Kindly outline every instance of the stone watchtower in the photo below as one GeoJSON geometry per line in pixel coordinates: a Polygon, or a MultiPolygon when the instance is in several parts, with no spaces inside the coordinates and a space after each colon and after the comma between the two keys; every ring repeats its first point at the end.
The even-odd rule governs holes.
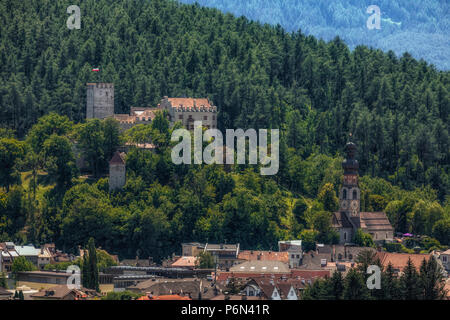
{"type": "Polygon", "coordinates": [[[86,118],[89,119],[95,118],[102,119],[114,116],[114,83],[87,83],[87,101],[86,118]]]}
{"type": "Polygon", "coordinates": [[[126,167],[124,158],[123,154],[116,151],[109,163],[109,190],[111,191],[119,189],[122,189],[126,182],[126,167]]]}

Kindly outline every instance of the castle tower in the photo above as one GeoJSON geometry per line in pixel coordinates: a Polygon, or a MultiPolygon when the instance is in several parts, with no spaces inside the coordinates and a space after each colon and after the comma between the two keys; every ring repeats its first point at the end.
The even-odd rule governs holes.
{"type": "Polygon", "coordinates": [[[340,191],[339,199],[340,201],[340,211],[346,215],[355,228],[361,228],[360,209],[360,190],[358,184],[358,172],[359,166],[358,162],[355,158],[356,150],[356,145],[352,142],[348,142],[345,147],[346,157],[342,164],[344,171],[343,185],[340,191]]]}
{"type": "Polygon", "coordinates": [[[122,189],[126,182],[126,167],[124,158],[122,154],[116,151],[109,163],[109,191],[120,189],[122,189]]]}
{"type": "Polygon", "coordinates": [[[87,101],[86,118],[89,119],[95,118],[102,119],[114,116],[114,83],[87,83],[87,101]]]}

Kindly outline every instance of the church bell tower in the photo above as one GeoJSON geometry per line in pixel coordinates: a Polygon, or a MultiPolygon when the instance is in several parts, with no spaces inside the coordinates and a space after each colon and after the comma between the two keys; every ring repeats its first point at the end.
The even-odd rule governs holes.
{"type": "Polygon", "coordinates": [[[340,203],[340,207],[339,211],[346,214],[350,221],[358,228],[360,227],[360,190],[358,186],[358,172],[359,166],[358,162],[355,158],[356,150],[356,145],[352,142],[348,142],[345,147],[346,157],[342,164],[344,171],[343,185],[340,191],[339,199],[340,203]]]}

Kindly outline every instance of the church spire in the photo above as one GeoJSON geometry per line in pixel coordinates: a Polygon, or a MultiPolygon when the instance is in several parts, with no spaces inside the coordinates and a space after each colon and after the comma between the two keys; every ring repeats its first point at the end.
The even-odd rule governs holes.
{"type": "MultiPolygon", "coordinates": [[[[342,166],[344,170],[344,185],[357,185],[357,179],[359,167],[359,162],[355,159],[357,147],[353,142],[349,141],[345,147],[346,158],[342,161],[342,166]]],[[[351,139],[351,133],[350,136],[351,139]]]]}

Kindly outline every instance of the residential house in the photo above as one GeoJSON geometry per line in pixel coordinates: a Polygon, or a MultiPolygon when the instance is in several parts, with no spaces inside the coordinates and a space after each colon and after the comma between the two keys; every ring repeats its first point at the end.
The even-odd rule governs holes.
{"type": "Polygon", "coordinates": [[[445,251],[440,253],[439,255],[439,259],[441,262],[446,271],[450,273],[450,249],[449,249],[445,251]]]}
{"type": "Polygon", "coordinates": [[[259,296],[269,300],[298,300],[300,290],[304,288],[305,284],[298,280],[290,279],[286,279],[278,278],[278,279],[263,277],[258,277],[250,280],[244,287],[241,293],[247,296],[259,296]]]}
{"type": "Polygon", "coordinates": [[[205,248],[205,244],[203,244],[196,242],[192,242],[188,243],[183,243],[181,244],[182,248],[182,256],[197,256],[202,252],[203,252],[205,248]]]}
{"type": "Polygon", "coordinates": [[[13,264],[13,260],[19,256],[19,255],[15,249],[15,244],[12,242],[2,242],[4,243],[0,243],[0,271],[3,272],[11,272],[12,264],[13,264]]]}
{"type": "Polygon", "coordinates": [[[238,262],[239,248],[239,244],[211,244],[207,243],[205,246],[204,252],[208,252],[216,259],[218,267],[222,269],[227,269],[234,265],[234,264],[238,262]]]}
{"type": "Polygon", "coordinates": [[[288,263],[290,268],[297,268],[301,263],[303,254],[302,245],[302,241],[300,240],[291,240],[287,241],[279,241],[278,244],[280,253],[281,252],[287,252],[288,254],[289,259],[288,263]]]}
{"type": "Polygon", "coordinates": [[[66,285],[57,285],[40,291],[31,295],[32,300],[84,300],[98,296],[100,296],[93,290],[84,288],[76,289],[71,289],[66,285]]]}

